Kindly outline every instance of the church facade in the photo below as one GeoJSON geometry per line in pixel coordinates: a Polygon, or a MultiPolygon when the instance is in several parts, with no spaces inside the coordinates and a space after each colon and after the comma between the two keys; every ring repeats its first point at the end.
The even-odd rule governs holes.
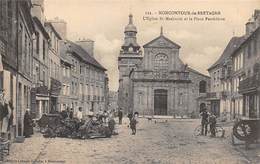
{"type": "Polygon", "coordinates": [[[209,88],[210,78],[191,68],[188,65],[184,64],[179,55],[180,46],[164,36],[162,28],[160,35],[156,38],[144,45],[143,48],[144,53],[142,54],[141,48],[138,44],[136,39],[137,29],[133,24],[132,15],[129,15],[129,23],[125,28],[125,41],[121,49],[118,61],[118,66],[120,75],[119,82],[118,106],[126,113],[138,111],[140,115],[162,115],[186,117],[193,117],[198,116],[199,109],[207,104],[206,101],[206,93],[209,88]]]}

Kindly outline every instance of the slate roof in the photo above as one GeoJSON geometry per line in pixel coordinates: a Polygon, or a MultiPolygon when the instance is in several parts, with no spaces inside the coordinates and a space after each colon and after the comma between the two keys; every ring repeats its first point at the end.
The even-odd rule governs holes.
{"type": "Polygon", "coordinates": [[[74,52],[75,54],[85,62],[91,65],[93,65],[93,66],[103,70],[106,71],[107,69],[102,66],[99,62],[85,51],[82,47],[71,41],[67,40],[67,44],[68,42],[69,44],[70,51],[74,52]]]}
{"type": "Polygon", "coordinates": [[[234,53],[236,52],[245,44],[246,44],[248,40],[249,40],[253,37],[254,37],[257,32],[259,32],[260,28],[260,26],[258,26],[255,30],[248,35],[245,35],[239,47],[234,51],[232,55],[236,54],[234,53]]]}
{"type": "Polygon", "coordinates": [[[177,47],[178,49],[182,47],[181,46],[175,43],[163,35],[160,35],[160,36],[147,43],[143,46],[145,48],[150,46],[150,45],[158,40],[162,39],[171,44],[173,46],[164,46],[168,48],[173,48],[177,47]]]}
{"type": "Polygon", "coordinates": [[[33,17],[33,20],[35,23],[39,28],[45,37],[46,39],[50,39],[49,35],[40,21],[37,17],[33,17]]]}
{"type": "Polygon", "coordinates": [[[200,71],[198,71],[194,69],[189,66],[188,66],[187,70],[190,72],[192,72],[196,74],[198,74],[207,78],[210,78],[210,76],[204,74],[199,72],[200,71]]]}
{"type": "Polygon", "coordinates": [[[243,42],[245,38],[245,36],[240,36],[242,37],[232,37],[228,44],[217,61],[211,66],[208,69],[208,71],[214,68],[215,68],[223,63],[227,58],[231,57],[232,54],[240,47],[243,42]]]}
{"type": "Polygon", "coordinates": [[[52,22],[45,22],[44,26],[50,26],[53,31],[57,37],[61,40],[62,40],[62,38],[59,34],[51,23],[52,22]]]}

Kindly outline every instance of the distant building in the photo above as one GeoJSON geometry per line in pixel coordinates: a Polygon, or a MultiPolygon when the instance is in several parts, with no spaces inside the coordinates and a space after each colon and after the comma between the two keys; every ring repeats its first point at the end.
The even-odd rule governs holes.
{"type": "Polygon", "coordinates": [[[72,95],[71,88],[72,78],[71,73],[72,75],[72,70],[74,66],[72,63],[69,53],[70,53],[70,48],[69,44],[66,43],[66,41],[61,41],[60,46],[60,53],[61,71],[61,80],[62,86],[60,98],[60,107],[61,111],[68,109],[70,109],[72,106],[72,95]]]}
{"type": "Polygon", "coordinates": [[[105,71],[107,70],[103,66],[96,61],[95,58],[88,54],[88,52],[82,47],[76,43],[67,40],[62,42],[61,47],[62,56],[61,60],[62,62],[63,76],[62,85],[63,85],[62,89],[64,97],[70,101],[64,100],[62,106],[62,111],[67,107],[73,108],[76,114],[79,107],[82,107],[84,116],[90,111],[97,112],[100,110],[106,110],[107,108],[106,104],[107,86],[108,80],[105,71]],[[70,78],[65,78],[65,76],[70,76],[70,78]]]}
{"type": "Polygon", "coordinates": [[[164,36],[162,28],[161,30],[161,34],[156,38],[144,45],[144,56],[142,56],[140,47],[136,41],[137,28],[133,25],[132,14],[129,17],[129,23],[125,28],[125,41],[123,45],[118,59],[120,76],[119,83],[119,89],[118,102],[119,108],[123,109],[124,113],[137,111],[143,115],[165,115],[185,117],[194,117],[198,116],[199,110],[206,105],[206,93],[209,88],[209,77],[198,72],[184,64],[179,57],[179,52],[180,46],[164,36]]]}
{"type": "Polygon", "coordinates": [[[118,103],[117,105],[118,97],[118,92],[113,91],[109,91],[109,102],[108,109],[111,110],[117,110],[118,108],[118,103]]]}

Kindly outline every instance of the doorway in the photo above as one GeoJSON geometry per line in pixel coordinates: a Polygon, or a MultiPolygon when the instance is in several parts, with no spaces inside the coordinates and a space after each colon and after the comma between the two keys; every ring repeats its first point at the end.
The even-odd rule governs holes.
{"type": "Polygon", "coordinates": [[[158,89],[154,90],[154,115],[167,115],[167,90],[163,89],[158,89]]]}

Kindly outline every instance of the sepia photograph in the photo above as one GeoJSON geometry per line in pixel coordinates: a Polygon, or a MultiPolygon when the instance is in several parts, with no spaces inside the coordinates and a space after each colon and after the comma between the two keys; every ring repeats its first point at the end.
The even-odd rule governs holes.
{"type": "Polygon", "coordinates": [[[0,163],[7,164],[153,164],[260,164],[260,0],[0,0],[0,163]]]}

